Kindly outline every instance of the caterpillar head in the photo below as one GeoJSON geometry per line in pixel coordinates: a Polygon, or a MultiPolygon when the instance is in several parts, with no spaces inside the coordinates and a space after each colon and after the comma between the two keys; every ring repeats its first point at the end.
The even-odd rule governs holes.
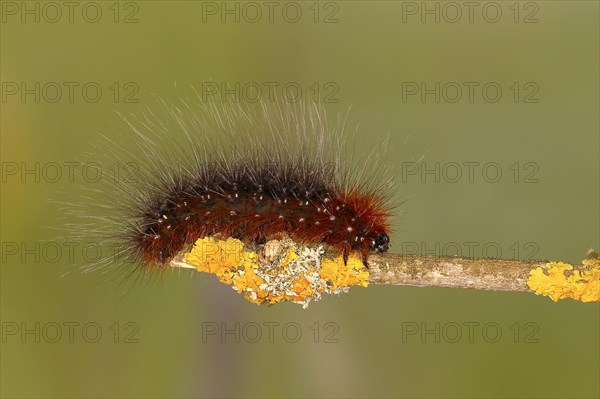
{"type": "Polygon", "coordinates": [[[389,236],[384,232],[380,232],[378,233],[372,233],[368,238],[369,249],[374,252],[379,253],[384,253],[388,251],[389,247],[389,236]]]}

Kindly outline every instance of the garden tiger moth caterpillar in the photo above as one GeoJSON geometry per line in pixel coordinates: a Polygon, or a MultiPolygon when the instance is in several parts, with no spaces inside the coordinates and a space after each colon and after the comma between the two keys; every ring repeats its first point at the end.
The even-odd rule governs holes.
{"type": "MultiPolygon", "coordinates": [[[[378,151],[362,158],[349,148],[346,129],[347,113],[339,114],[331,126],[322,103],[310,101],[289,102],[282,99],[262,100],[256,103],[239,103],[218,100],[203,102],[196,98],[186,98],[172,104],[156,96],[156,104],[137,114],[121,115],[127,129],[119,139],[105,139],[101,148],[108,158],[118,160],[133,159],[136,166],[134,181],[109,181],[102,190],[105,197],[93,215],[87,217],[93,226],[99,220],[102,226],[92,228],[107,240],[120,244],[118,253],[144,270],[166,269],[173,257],[201,237],[237,238],[255,246],[285,235],[304,245],[326,244],[347,258],[350,253],[357,253],[367,265],[369,252],[387,252],[394,205],[392,201],[393,173],[383,164],[378,151]]],[[[96,270],[112,261],[104,259],[90,267],[96,270]]],[[[372,147],[359,143],[360,150],[372,147]]],[[[83,233],[89,226],[79,226],[83,233]]]]}

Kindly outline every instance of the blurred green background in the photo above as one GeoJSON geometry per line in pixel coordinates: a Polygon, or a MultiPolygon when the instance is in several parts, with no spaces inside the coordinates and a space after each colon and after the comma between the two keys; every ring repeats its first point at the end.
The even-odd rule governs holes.
{"type": "Polygon", "coordinates": [[[599,4],[593,1],[477,2],[470,16],[466,3],[369,1],[266,3],[170,1],[112,2],[74,2],[72,7],[57,3],[3,1],[1,33],[1,151],[3,166],[1,205],[2,266],[1,271],[1,397],[542,397],[597,398],[600,394],[599,304],[558,302],[528,294],[428,288],[373,286],[312,304],[306,311],[293,303],[261,308],[246,301],[212,277],[186,271],[173,272],[161,280],[126,290],[98,274],[80,274],[63,253],[55,263],[43,249],[61,215],[56,206],[45,201],[59,190],[76,199],[82,179],[70,184],[65,167],[58,183],[42,171],[44,165],[76,161],[103,134],[113,138],[123,127],[114,111],[135,113],[157,93],[174,101],[188,85],[202,89],[204,82],[240,84],[275,82],[280,90],[286,84],[302,88],[303,96],[320,91],[331,114],[352,105],[352,119],[360,122],[356,146],[368,148],[390,137],[390,163],[401,170],[425,154],[417,174],[403,174],[399,197],[410,197],[392,236],[392,251],[444,248],[454,243],[464,250],[475,246],[474,256],[484,256],[483,248],[500,248],[503,257],[580,261],[588,248],[599,249],[599,4]],[[220,323],[233,330],[238,322],[241,337],[202,334],[220,323]],[[485,181],[481,167],[498,164],[503,175],[496,183],[485,181]],[[455,183],[452,165],[478,161],[472,183],[466,166],[455,183]],[[409,94],[423,82],[439,94],[409,94]],[[440,166],[439,183],[432,174],[420,177],[421,168],[434,168],[440,166]],[[41,176],[19,174],[23,167],[34,168],[38,162],[41,176]],[[103,89],[97,102],[83,86],[103,89]],[[470,102],[465,82],[474,82],[474,98],[470,102]],[[65,82],[75,82],[72,102],[65,82]],[[55,100],[55,83],[64,89],[61,97],[55,100]],[[73,339],[68,339],[68,323],[75,323],[73,339]],[[94,327],[101,327],[101,336],[93,343],[94,327]],[[465,90],[455,103],[457,85],[465,90]],[[263,335],[254,343],[256,325],[263,335]],[[274,326],[273,340],[268,340],[269,325],[274,326]],[[495,87],[503,90],[496,102],[495,87]],[[293,342],[298,328],[303,336],[293,342]],[[83,325],[92,326],[84,337],[83,325]],[[62,336],[54,339],[59,324],[62,336]]]}

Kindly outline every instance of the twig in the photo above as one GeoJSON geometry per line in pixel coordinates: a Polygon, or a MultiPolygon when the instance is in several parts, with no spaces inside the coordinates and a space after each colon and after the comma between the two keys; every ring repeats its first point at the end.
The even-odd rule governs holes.
{"type": "Polygon", "coordinates": [[[600,302],[600,261],[597,253],[590,252],[580,266],[559,262],[509,260],[488,258],[472,258],[385,254],[371,254],[368,258],[368,270],[358,257],[349,258],[347,264],[341,256],[318,246],[305,246],[289,239],[268,241],[264,246],[252,247],[232,238],[226,240],[208,237],[197,241],[188,254],[185,250],[170,262],[172,267],[191,268],[215,274],[222,281],[232,285],[248,299],[257,303],[276,303],[282,300],[291,300],[306,306],[311,299],[319,299],[322,293],[338,293],[353,285],[366,286],[370,284],[402,285],[428,287],[470,288],[484,290],[524,292],[532,292],[549,297],[555,301],[566,298],[589,302],[600,302]]]}
{"type": "Polygon", "coordinates": [[[481,258],[445,257],[390,254],[379,255],[375,254],[369,257],[369,282],[376,284],[447,287],[458,288],[471,288],[485,290],[508,291],[531,291],[527,285],[527,281],[531,270],[545,266],[547,262],[539,261],[527,261],[481,258]]]}

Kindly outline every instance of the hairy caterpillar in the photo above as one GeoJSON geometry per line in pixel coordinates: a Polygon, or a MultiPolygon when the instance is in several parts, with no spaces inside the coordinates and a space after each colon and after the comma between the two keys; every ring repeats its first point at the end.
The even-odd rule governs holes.
{"type": "Polygon", "coordinates": [[[369,252],[386,252],[389,245],[392,179],[375,152],[355,163],[355,154],[347,149],[344,131],[347,115],[339,114],[333,127],[329,123],[322,104],[311,102],[290,103],[280,100],[250,104],[229,103],[220,101],[206,102],[186,99],[174,104],[158,99],[156,108],[148,107],[141,114],[124,116],[128,131],[118,140],[109,140],[104,152],[117,159],[135,159],[137,172],[135,182],[110,182],[106,189],[107,201],[92,218],[108,222],[104,234],[124,244],[121,250],[131,260],[148,268],[165,268],[176,254],[199,238],[207,236],[233,237],[252,244],[261,244],[271,239],[286,235],[298,242],[309,244],[324,243],[338,250],[346,259],[351,252],[359,252],[366,266],[369,252]]]}

